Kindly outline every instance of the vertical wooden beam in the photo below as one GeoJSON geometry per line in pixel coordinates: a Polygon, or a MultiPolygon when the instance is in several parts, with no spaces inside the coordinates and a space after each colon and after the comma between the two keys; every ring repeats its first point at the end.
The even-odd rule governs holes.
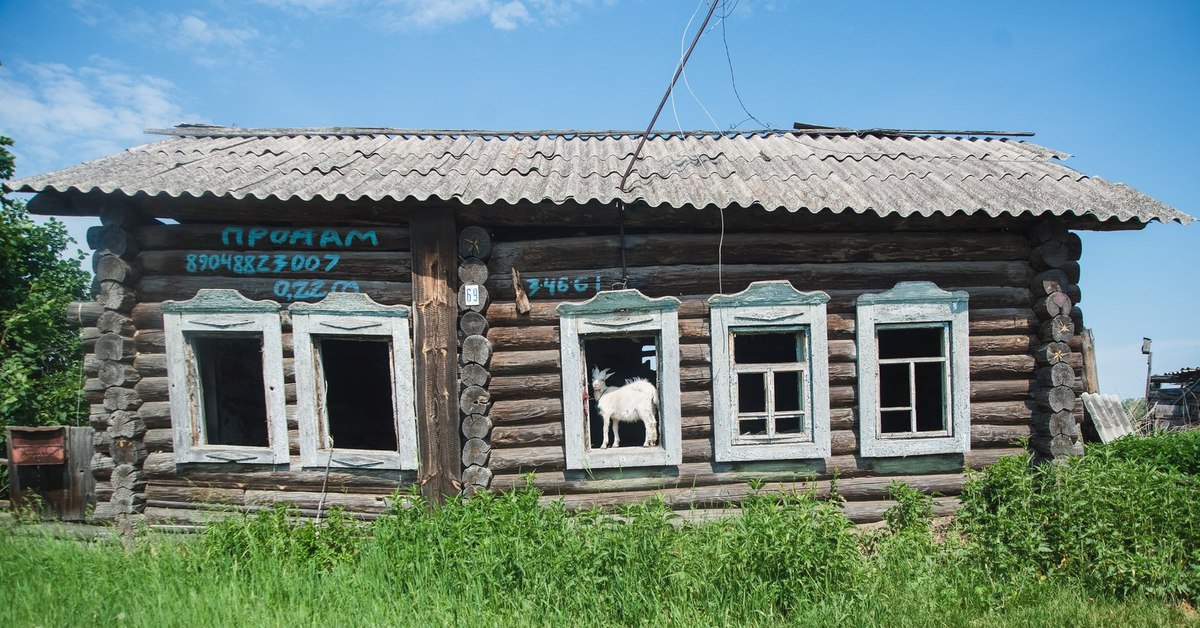
{"type": "Polygon", "coordinates": [[[454,279],[457,267],[457,237],[452,210],[445,208],[424,208],[413,211],[410,228],[413,274],[414,346],[414,371],[421,467],[419,474],[422,495],[434,503],[440,503],[448,496],[458,493],[461,467],[460,453],[457,366],[457,289],[454,279]]]}

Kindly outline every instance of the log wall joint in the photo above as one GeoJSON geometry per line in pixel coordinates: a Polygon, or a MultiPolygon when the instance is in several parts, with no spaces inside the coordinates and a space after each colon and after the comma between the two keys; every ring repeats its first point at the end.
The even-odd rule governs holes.
{"type": "Polygon", "coordinates": [[[459,260],[458,273],[461,283],[458,293],[458,325],[461,350],[459,370],[462,449],[461,459],[463,492],[468,495],[490,488],[492,473],[488,465],[490,460],[492,423],[489,415],[491,400],[487,387],[491,379],[489,368],[492,351],[491,345],[485,335],[488,326],[485,314],[491,301],[485,285],[488,279],[487,263],[493,249],[491,236],[484,228],[470,225],[460,233],[458,240],[459,260]]]}
{"type": "Polygon", "coordinates": [[[1031,440],[1035,460],[1048,461],[1083,454],[1082,437],[1075,411],[1078,405],[1077,373],[1072,365],[1071,345],[1082,328],[1082,316],[1077,305],[1080,295],[1078,285],[1078,260],[1081,253],[1080,239],[1057,218],[1049,218],[1036,224],[1028,233],[1032,252],[1030,260],[1032,267],[1038,271],[1030,286],[1033,310],[1038,319],[1038,338],[1042,344],[1033,353],[1040,366],[1036,374],[1037,385],[1031,392],[1037,407],[1031,425],[1034,434],[1031,440]]]}

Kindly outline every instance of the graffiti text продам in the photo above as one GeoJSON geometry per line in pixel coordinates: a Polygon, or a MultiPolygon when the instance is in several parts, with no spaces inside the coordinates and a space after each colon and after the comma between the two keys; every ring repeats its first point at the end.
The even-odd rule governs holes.
{"type": "Polygon", "coordinates": [[[293,247],[322,248],[352,248],[357,241],[372,246],[378,246],[378,237],[374,230],[361,231],[357,230],[347,230],[344,234],[335,229],[278,228],[229,226],[223,229],[221,239],[223,246],[240,246],[253,247],[265,241],[277,246],[284,245],[293,247]]]}

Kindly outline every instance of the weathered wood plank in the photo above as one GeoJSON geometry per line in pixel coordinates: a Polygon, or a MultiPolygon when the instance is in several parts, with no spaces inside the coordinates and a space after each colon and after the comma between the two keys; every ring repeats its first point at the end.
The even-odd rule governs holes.
{"type": "MultiPolygon", "coordinates": [[[[852,288],[874,291],[889,290],[895,283],[917,277],[942,285],[1001,286],[1028,286],[1034,273],[1027,262],[1006,261],[964,262],[915,262],[816,264],[724,264],[721,277],[727,294],[740,291],[753,282],[787,277],[796,285],[802,285],[811,290],[845,289],[852,288]]],[[[718,282],[717,270],[713,264],[629,267],[628,272],[628,287],[640,289],[648,295],[666,290],[672,294],[696,294],[717,292],[718,282]]],[[[557,271],[565,277],[587,277],[606,287],[622,280],[622,272],[620,266],[613,268],[585,268],[557,271]]],[[[491,276],[486,285],[494,300],[513,300],[515,296],[510,277],[505,273],[491,276]]],[[[530,301],[548,298],[558,300],[547,291],[529,292],[530,301]]]]}
{"type": "MultiPolygon", "coordinates": [[[[147,479],[154,485],[173,482],[203,488],[227,488],[273,490],[320,490],[324,484],[329,492],[362,492],[389,493],[417,482],[415,473],[395,470],[380,470],[333,468],[329,472],[327,486],[325,469],[294,471],[287,467],[265,468],[256,465],[216,464],[176,466],[172,452],[151,452],[142,465],[147,479]]],[[[301,469],[298,454],[290,458],[291,469],[301,469]]]]}
{"type": "Polygon", "coordinates": [[[422,494],[433,503],[439,503],[448,496],[457,493],[461,470],[459,428],[457,367],[454,349],[457,343],[457,291],[455,287],[457,233],[452,212],[425,209],[414,211],[410,225],[413,263],[414,353],[414,379],[421,456],[422,494]]]}
{"type": "MultiPolygon", "coordinates": [[[[933,260],[979,261],[1024,260],[1030,258],[1030,242],[1019,235],[994,232],[964,232],[951,237],[935,232],[847,233],[782,233],[725,233],[723,255],[725,264],[790,264],[798,260],[816,263],[876,262],[915,262],[933,260]]],[[[501,242],[496,242],[489,267],[493,273],[502,274],[514,267],[522,271],[540,272],[567,269],[576,259],[587,258],[597,266],[620,267],[621,241],[617,235],[607,235],[501,242]]],[[[626,236],[627,264],[633,266],[692,264],[709,264],[715,258],[722,234],[669,233],[626,236]]]]}

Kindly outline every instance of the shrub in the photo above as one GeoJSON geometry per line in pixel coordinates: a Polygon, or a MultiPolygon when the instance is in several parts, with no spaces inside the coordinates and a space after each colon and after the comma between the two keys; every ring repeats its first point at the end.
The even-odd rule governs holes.
{"type": "MultiPolygon", "coordinates": [[[[1042,575],[1075,578],[1088,590],[1123,595],[1145,594],[1161,598],[1195,598],[1200,592],[1200,526],[1200,488],[1194,476],[1181,473],[1154,456],[1128,455],[1091,451],[1085,457],[1029,468],[1027,457],[1007,458],[970,479],[964,488],[958,526],[972,541],[970,550],[981,565],[1000,578],[1014,578],[1032,568],[1042,575]]],[[[1177,444],[1150,446],[1147,451],[1175,451],[1177,444]]]]}
{"type": "Polygon", "coordinates": [[[325,520],[300,519],[295,508],[284,504],[277,504],[272,508],[250,515],[230,516],[208,527],[201,538],[201,551],[208,559],[223,564],[229,562],[276,564],[325,568],[355,560],[370,530],[337,508],[331,508],[325,520]]]}

